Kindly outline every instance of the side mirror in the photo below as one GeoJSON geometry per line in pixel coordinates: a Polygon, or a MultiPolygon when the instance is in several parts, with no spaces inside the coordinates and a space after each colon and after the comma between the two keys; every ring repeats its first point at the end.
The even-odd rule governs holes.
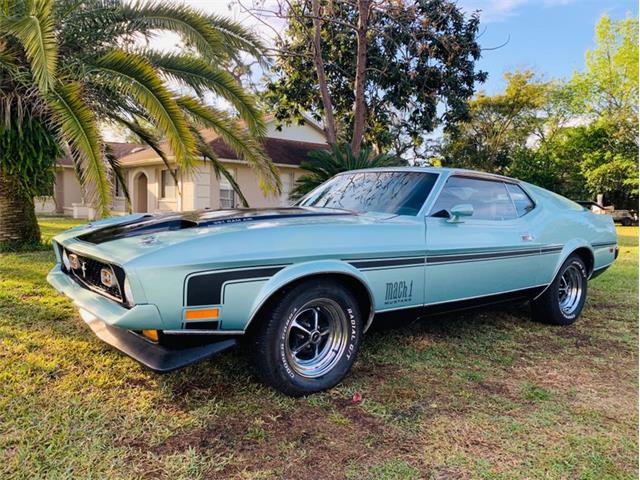
{"type": "Polygon", "coordinates": [[[449,212],[450,217],[447,221],[450,223],[462,223],[461,217],[471,217],[474,212],[473,206],[470,204],[458,204],[451,208],[449,212]]]}

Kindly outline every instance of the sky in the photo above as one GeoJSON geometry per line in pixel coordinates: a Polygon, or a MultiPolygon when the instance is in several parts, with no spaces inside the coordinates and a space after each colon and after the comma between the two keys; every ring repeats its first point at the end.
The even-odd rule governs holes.
{"type": "MultiPolygon", "coordinates": [[[[624,18],[628,14],[638,16],[638,2],[634,0],[458,0],[459,6],[469,13],[479,10],[481,22],[479,41],[483,49],[483,55],[477,66],[489,74],[487,81],[478,88],[492,94],[501,91],[504,86],[503,72],[530,68],[547,78],[569,78],[575,70],[584,68],[585,51],[594,46],[594,27],[599,18],[605,13],[616,19],[624,18]]],[[[258,31],[263,36],[269,36],[271,32],[246,13],[237,4],[229,8],[230,0],[182,0],[194,7],[208,12],[231,17],[258,31]]],[[[160,39],[160,43],[168,45],[175,43],[175,38],[160,39]]],[[[251,5],[254,0],[239,0],[244,5],[251,5]]],[[[268,4],[274,0],[265,0],[268,4]]]]}
{"type": "Polygon", "coordinates": [[[573,72],[584,68],[585,50],[594,47],[594,28],[599,18],[605,13],[614,19],[622,19],[628,14],[638,17],[638,2],[634,0],[462,0],[458,3],[467,11],[480,10],[481,28],[482,35],[479,40],[484,51],[478,66],[490,74],[486,83],[479,87],[491,94],[501,91],[504,86],[502,75],[506,71],[517,69],[531,68],[548,78],[570,78],[573,72]],[[503,47],[493,50],[488,49],[498,47],[507,42],[503,47]]]}

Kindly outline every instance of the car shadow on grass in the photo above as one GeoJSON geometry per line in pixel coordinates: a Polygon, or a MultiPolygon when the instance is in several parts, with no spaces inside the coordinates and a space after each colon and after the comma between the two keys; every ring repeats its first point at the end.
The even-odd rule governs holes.
{"type": "MultiPolygon", "coordinates": [[[[406,314],[374,322],[371,329],[364,337],[354,375],[349,374],[344,382],[347,386],[362,373],[377,370],[376,379],[393,377],[393,371],[385,367],[391,365],[406,365],[414,360],[433,361],[437,366],[439,358],[453,359],[450,349],[459,349],[455,357],[471,352],[479,353],[488,352],[489,357],[503,363],[510,363],[510,358],[496,352],[496,342],[511,340],[508,322],[528,322],[528,305],[506,305],[498,307],[452,314],[416,318],[406,314]],[[426,351],[416,352],[421,340],[431,345],[426,351]]],[[[254,375],[249,360],[249,347],[241,343],[237,348],[217,355],[206,361],[160,377],[160,382],[172,399],[192,408],[215,397],[221,401],[238,398],[248,394],[285,398],[282,395],[267,387],[262,386],[254,375]]]]}

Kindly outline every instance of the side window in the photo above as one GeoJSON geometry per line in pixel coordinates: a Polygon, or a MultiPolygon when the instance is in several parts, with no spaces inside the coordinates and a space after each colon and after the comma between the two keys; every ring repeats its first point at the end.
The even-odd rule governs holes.
{"type": "MultiPolygon", "coordinates": [[[[227,178],[221,175],[219,186],[219,201],[221,209],[231,209],[236,207],[236,197],[235,192],[231,184],[227,178]]],[[[229,172],[234,179],[238,177],[235,169],[229,169],[229,172]]]]}
{"type": "Polygon", "coordinates": [[[517,218],[516,210],[504,183],[497,181],[485,180],[452,175],[448,180],[434,206],[432,211],[434,216],[442,216],[444,211],[449,212],[455,205],[468,204],[472,205],[474,211],[471,218],[481,220],[508,220],[517,218]]]}
{"type": "Polygon", "coordinates": [[[518,217],[520,217],[532,210],[535,206],[533,202],[523,189],[519,186],[514,184],[506,184],[507,189],[516,208],[518,217]]]}

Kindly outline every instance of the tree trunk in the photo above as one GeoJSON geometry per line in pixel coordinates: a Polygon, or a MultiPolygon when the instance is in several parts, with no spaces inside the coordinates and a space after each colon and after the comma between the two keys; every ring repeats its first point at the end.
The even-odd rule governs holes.
{"type": "Polygon", "coordinates": [[[15,179],[5,176],[0,173],[0,243],[10,242],[23,244],[36,243],[40,243],[40,232],[35,213],[33,197],[27,195],[19,188],[15,179]]]}
{"type": "Polygon", "coordinates": [[[336,130],[333,109],[327,83],[321,47],[321,32],[320,9],[320,0],[312,0],[313,26],[313,34],[314,62],[318,79],[318,82],[325,114],[325,131],[327,138],[328,144],[335,144],[337,140],[336,130]]]}
{"type": "Polygon", "coordinates": [[[364,133],[366,108],[365,95],[366,72],[367,50],[367,35],[370,5],[370,0],[358,0],[357,50],[356,57],[356,71],[354,93],[354,119],[353,134],[351,143],[351,147],[354,157],[358,155],[360,151],[364,133]]]}

